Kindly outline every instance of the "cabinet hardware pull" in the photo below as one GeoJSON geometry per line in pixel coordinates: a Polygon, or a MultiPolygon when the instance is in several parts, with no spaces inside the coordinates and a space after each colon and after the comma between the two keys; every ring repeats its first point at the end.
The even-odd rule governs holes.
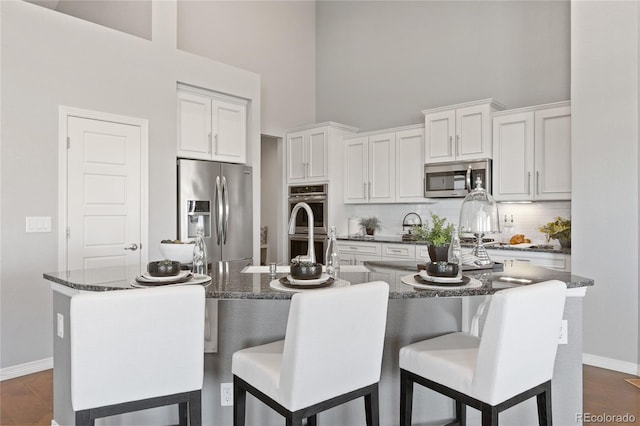
{"type": "Polygon", "coordinates": [[[531,172],[528,172],[528,184],[527,182],[528,189],[527,194],[530,195],[531,195],[531,172]]]}
{"type": "Polygon", "coordinates": [[[367,197],[367,183],[365,182],[363,182],[363,197],[366,201],[367,197]]]}
{"type": "Polygon", "coordinates": [[[536,195],[539,195],[540,193],[539,184],[540,172],[538,171],[536,171],[536,176],[535,191],[536,195]]]}
{"type": "Polygon", "coordinates": [[[371,199],[371,182],[369,182],[368,185],[368,198],[371,199]]]}
{"type": "Polygon", "coordinates": [[[215,134],[214,137],[214,154],[217,155],[218,153],[218,134],[215,134]]]}
{"type": "Polygon", "coordinates": [[[453,148],[452,149],[453,141],[453,136],[450,135],[449,138],[448,155],[448,156],[452,156],[452,152],[453,148]]]}
{"type": "Polygon", "coordinates": [[[209,145],[208,149],[208,153],[211,153],[213,148],[212,135],[212,134],[210,131],[208,134],[208,141],[209,145]]]}
{"type": "Polygon", "coordinates": [[[456,135],[456,150],[455,155],[456,157],[460,155],[460,136],[458,135],[456,135]]]}

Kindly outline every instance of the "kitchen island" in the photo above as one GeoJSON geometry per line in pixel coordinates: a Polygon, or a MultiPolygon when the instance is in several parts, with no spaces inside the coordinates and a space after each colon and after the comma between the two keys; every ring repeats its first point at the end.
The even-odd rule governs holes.
{"type": "MultiPolygon", "coordinates": [[[[502,271],[480,270],[465,273],[481,282],[481,287],[469,289],[417,289],[400,281],[402,277],[416,273],[417,263],[413,262],[372,262],[364,264],[369,272],[340,272],[339,277],[354,284],[382,279],[390,284],[390,295],[380,391],[380,425],[398,425],[399,393],[398,352],[400,347],[416,341],[449,332],[469,329],[476,310],[471,307],[478,305],[494,292],[521,282],[535,282],[556,279],[566,282],[570,289],[563,316],[568,322],[568,344],[559,345],[553,381],[553,415],[556,424],[575,424],[575,414],[582,412],[582,299],[588,286],[593,285],[593,280],[517,262],[505,265],[502,271]]],[[[208,328],[213,350],[205,355],[205,381],[203,391],[203,424],[215,426],[232,425],[232,408],[220,406],[220,383],[231,383],[231,356],[236,350],[284,338],[290,299],[293,293],[279,291],[270,287],[271,277],[266,273],[245,273],[240,265],[220,264],[211,272],[212,282],[207,287],[209,321],[208,328]]],[[[131,283],[137,272],[132,270],[86,270],[44,274],[44,278],[52,282],[54,297],[54,325],[58,314],[69,316],[69,298],[79,291],[132,290],[131,283]]],[[[70,402],[68,338],[58,337],[54,330],[54,421],[58,424],[74,424],[70,402]]],[[[415,393],[414,424],[445,423],[453,417],[453,401],[418,387],[415,393]]],[[[365,423],[362,401],[357,400],[320,414],[319,419],[323,425],[356,425],[365,423]]],[[[110,420],[110,424],[154,424],[175,422],[178,418],[170,408],[163,407],[149,411],[146,418],[135,412],[110,420]]],[[[282,418],[251,397],[247,405],[247,425],[282,425],[282,418]]],[[[528,401],[501,414],[501,424],[509,425],[536,424],[535,401],[528,401]]],[[[480,423],[476,411],[469,408],[469,424],[480,423]]],[[[66,329],[63,336],[70,336],[66,329]]]]}

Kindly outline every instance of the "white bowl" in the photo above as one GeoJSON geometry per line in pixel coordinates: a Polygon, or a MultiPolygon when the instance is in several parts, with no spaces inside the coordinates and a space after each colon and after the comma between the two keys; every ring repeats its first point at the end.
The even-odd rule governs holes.
{"type": "Polygon", "coordinates": [[[160,247],[160,251],[164,259],[181,262],[179,263],[184,264],[189,264],[193,262],[193,257],[194,243],[161,243],[160,247]]]}

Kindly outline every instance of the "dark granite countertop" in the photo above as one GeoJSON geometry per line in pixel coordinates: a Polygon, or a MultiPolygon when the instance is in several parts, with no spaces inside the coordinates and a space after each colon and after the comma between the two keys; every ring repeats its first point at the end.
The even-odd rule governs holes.
{"type": "MultiPolygon", "coordinates": [[[[464,274],[477,279],[482,283],[482,287],[472,288],[417,289],[401,281],[401,277],[417,272],[417,261],[389,261],[387,262],[366,262],[365,265],[371,272],[339,272],[338,277],[355,284],[371,281],[382,280],[390,283],[390,299],[487,295],[506,287],[528,283],[532,283],[554,279],[567,283],[568,288],[580,288],[594,285],[594,280],[532,265],[527,262],[509,262],[505,264],[502,271],[485,270],[465,271],[464,274]]],[[[207,297],[222,299],[290,299],[293,293],[276,290],[270,287],[271,278],[268,273],[242,273],[243,265],[225,263],[211,272],[212,282],[207,285],[207,297]]],[[[76,290],[89,291],[102,291],[134,289],[130,284],[140,269],[104,268],[100,269],[49,273],[42,274],[45,279],[76,290]]],[[[287,275],[284,273],[278,273],[279,278],[287,275]]]]}
{"type": "MultiPolygon", "coordinates": [[[[491,242],[489,243],[485,243],[485,248],[490,250],[494,249],[501,250],[527,252],[555,253],[571,255],[571,248],[562,248],[557,245],[542,244],[524,245],[513,245],[501,243],[491,242]]],[[[349,236],[341,236],[337,237],[337,240],[342,241],[365,242],[390,243],[399,244],[427,245],[427,242],[421,241],[403,240],[401,236],[381,236],[375,235],[373,236],[365,236],[361,237],[349,236]]],[[[475,244],[467,243],[463,243],[462,247],[473,247],[475,244]]]]}

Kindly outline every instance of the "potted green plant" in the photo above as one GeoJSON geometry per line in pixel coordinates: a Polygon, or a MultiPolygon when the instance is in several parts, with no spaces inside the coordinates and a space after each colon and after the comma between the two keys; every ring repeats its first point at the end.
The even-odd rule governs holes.
{"type": "Polygon", "coordinates": [[[432,225],[425,223],[421,226],[417,225],[411,228],[411,233],[416,241],[424,241],[428,243],[429,256],[432,262],[444,261],[445,263],[448,259],[448,250],[451,240],[451,235],[454,228],[454,224],[447,224],[447,219],[439,216],[431,211],[430,213],[432,225]]]}
{"type": "Polygon", "coordinates": [[[364,228],[367,235],[374,235],[374,231],[381,229],[381,224],[380,219],[374,216],[374,217],[361,218],[360,222],[360,226],[364,228]]]}
{"type": "Polygon", "coordinates": [[[552,239],[557,239],[563,248],[571,248],[571,220],[557,216],[554,221],[550,222],[539,228],[539,231],[545,233],[548,242],[552,239]]]}

